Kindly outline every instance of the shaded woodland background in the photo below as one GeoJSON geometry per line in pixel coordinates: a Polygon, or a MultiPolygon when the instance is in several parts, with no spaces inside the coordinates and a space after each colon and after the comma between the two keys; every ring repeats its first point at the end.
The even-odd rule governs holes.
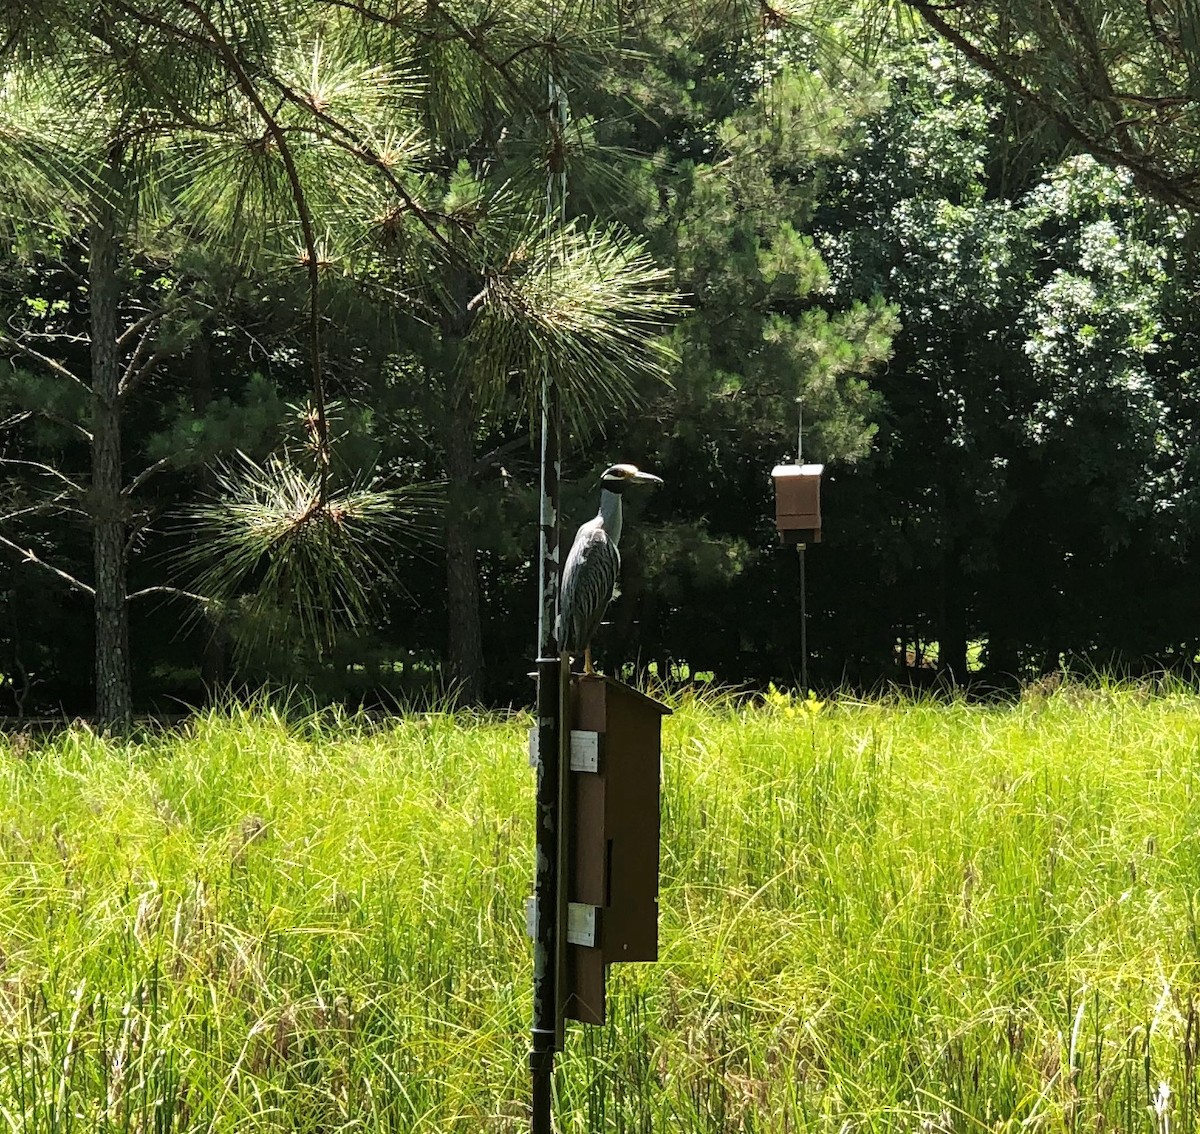
{"type": "Polygon", "coordinates": [[[599,470],[624,459],[662,475],[666,486],[634,504],[624,544],[624,583],[597,651],[602,664],[755,685],[799,679],[798,558],[776,544],[769,470],[796,453],[796,399],[805,405],[805,459],[825,461],[825,543],[808,551],[810,680],[870,688],[892,679],[997,689],[1061,668],[1191,674],[1200,649],[1195,351],[1200,275],[1190,189],[1191,99],[1187,28],[1135,5],[1111,15],[1142,38],[1096,42],[1100,7],[1054,18],[1016,3],[916,20],[874,11],[752,5],[565,7],[551,36],[544,5],[450,4],[412,10],[306,2],[273,14],[186,2],[107,5],[79,23],[69,4],[8,19],[0,135],[7,180],[0,309],[0,714],[92,711],[98,682],[97,541],[106,538],[126,574],[110,634],[127,614],[130,705],[142,711],[199,702],[217,688],[299,683],[322,698],[369,704],[446,690],[478,703],[527,702],[534,644],[537,456],[526,377],[534,351],[510,327],[577,325],[616,374],[565,347],[547,356],[576,391],[564,460],[566,537],[594,511],[599,470]],[[269,579],[268,556],[220,597],[204,592],[226,563],[203,509],[281,483],[289,466],[340,491],[398,490],[408,525],[378,553],[351,560],[371,607],[316,633],[269,579]],[[548,173],[565,173],[574,244],[539,275],[537,217],[548,173]],[[552,68],[568,91],[570,123],[552,138],[543,131],[545,77],[552,68]],[[106,405],[119,436],[117,489],[104,493],[97,457],[106,405]],[[88,175],[63,159],[79,129],[101,142],[88,175]],[[116,343],[119,390],[101,391],[102,343],[116,343]],[[616,322],[601,319],[613,280],[627,301],[616,322]],[[295,185],[306,190],[312,240],[297,228],[295,185]]]}

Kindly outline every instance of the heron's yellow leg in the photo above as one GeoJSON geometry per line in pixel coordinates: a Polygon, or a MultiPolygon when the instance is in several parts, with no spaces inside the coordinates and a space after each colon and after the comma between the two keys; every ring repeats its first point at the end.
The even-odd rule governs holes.
{"type": "Polygon", "coordinates": [[[583,672],[586,674],[595,674],[595,671],[593,667],[590,649],[590,645],[585,648],[585,663],[583,672]]]}

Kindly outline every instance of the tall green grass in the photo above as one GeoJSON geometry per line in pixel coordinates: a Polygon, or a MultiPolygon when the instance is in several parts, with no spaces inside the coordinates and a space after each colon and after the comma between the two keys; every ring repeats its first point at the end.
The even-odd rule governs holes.
{"type": "MultiPolygon", "coordinates": [[[[612,970],[608,1027],[572,1029],[560,1066],[556,1115],[562,1131],[1200,1131],[1196,1078],[1200,993],[1200,699],[1186,693],[1066,689],[1004,708],[905,702],[743,705],[685,699],[664,725],[664,815],[661,962],[612,970]]],[[[0,1118],[12,1131],[523,1131],[530,973],[522,907],[532,879],[532,774],[524,758],[526,721],[421,713],[383,725],[330,715],[296,720],[262,706],[201,714],[183,729],[115,743],[76,727],[41,743],[0,737],[0,1118]]]]}

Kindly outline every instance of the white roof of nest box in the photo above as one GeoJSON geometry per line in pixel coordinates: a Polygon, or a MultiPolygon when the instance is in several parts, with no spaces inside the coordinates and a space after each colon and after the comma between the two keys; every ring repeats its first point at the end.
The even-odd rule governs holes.
{"type": "Polygon", "coordinates": [[[822,474],[824,466],[820,464],[809,464],[799,465],[792,464],[788,465],[776,465],[772,471],[771,477],[818,476],[822,474]]]}

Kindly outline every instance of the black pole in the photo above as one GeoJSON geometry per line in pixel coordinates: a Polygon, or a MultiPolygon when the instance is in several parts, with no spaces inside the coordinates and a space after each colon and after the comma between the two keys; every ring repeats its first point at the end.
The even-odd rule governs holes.
{"type": "MultiPolygon", "coordinates": [[[[541,493],[539,516],[539,591],[537,721],[538,750],[536,812],[532,1041],[529,1059],[531,1076],[531,1127],[533,1134],[552,1134],[552,1095],[555,1053],[561,1041],[566,934],[564,787],[566,773],[564,708],[569,670],[559,652],[556,629],[559,610],[559,522],[561,461],[560,390],[547,362],[543,364],[541,379],[542,410],[541,493]]],[[[566,176],[562,153],[567,111],[565,96],[551,75],[548,85],[552,160],[547,186],[546,211],[548,223],[565,223],[566,176]]]]}
{"type": "Polygon", "coordinates": [[[533,1013],[530,1064],[532,1095],[531,1128],[534,1134],[552,1134],[552,1086],[558,1022],[558,981],[557,838],[559,799],[559,688],[561,664],[557,656],[543,656],[538,659],[537,727],[538,755],[536,806],[535,929],[533,971],[533,1013]]]}
{"type": "Polygon", "coordinates": [[[560,909],[559,847],[562,795],[561,722],[563,665],[557,648],[556,627],[559,602],[559,392],[552,376],[544,372],[541,467],[539,656],[537,662],[537,724],[538,752],[536,802],[532,1048],[530,1054],[533,1134],[552,1134],[552,1092],[554,1057],[558,1042],[561,965],[560,929],[565,933],[565,906],[560,909]]]}

